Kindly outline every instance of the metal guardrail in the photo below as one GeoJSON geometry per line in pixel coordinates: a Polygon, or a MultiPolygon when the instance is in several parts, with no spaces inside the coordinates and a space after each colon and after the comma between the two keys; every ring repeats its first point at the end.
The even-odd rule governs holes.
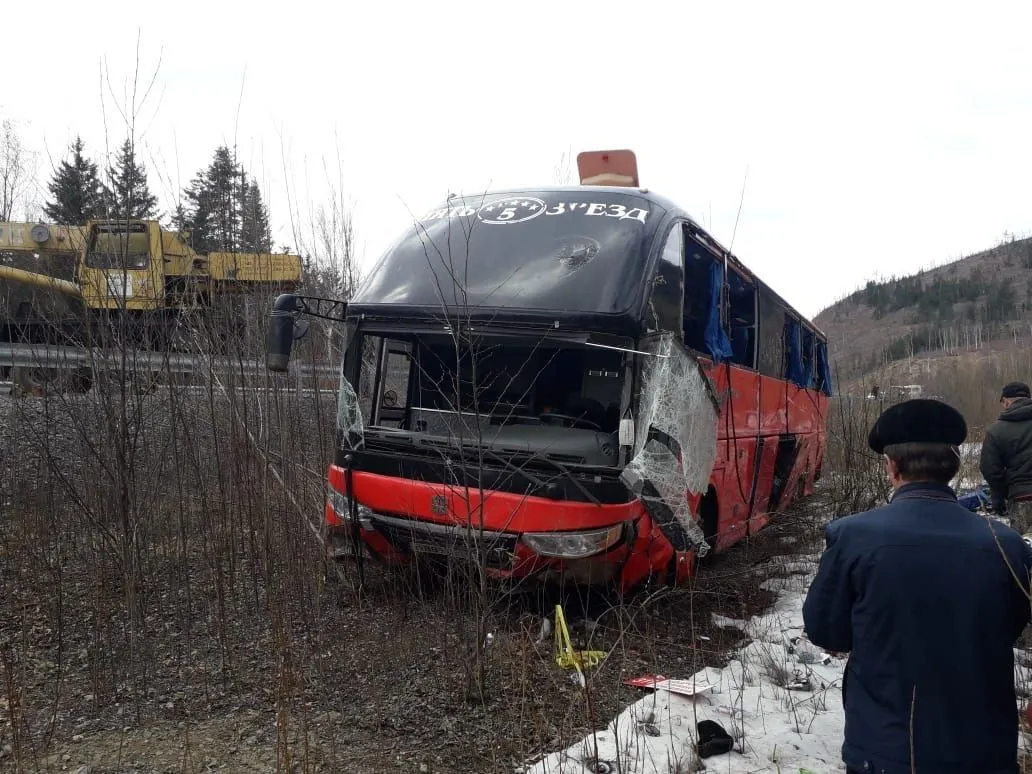
{"type": "MultiPolygon", "coordinates": [[[[14,343],[0,343],[0,367],[70,368],[75,367],[88,367],[101,370],[127,367],[165,372],[186,373],[212,369],[257,372],[265,371],[265,362],[255,359],[175,352],[166,352],[96,348],[84,348],[46,344],[14,343]]],[[[313,376],[336,377],[340,372],[340,364],[307,364],[294,361],[290,365],[290,374],[300,376],[313,376]]]]}

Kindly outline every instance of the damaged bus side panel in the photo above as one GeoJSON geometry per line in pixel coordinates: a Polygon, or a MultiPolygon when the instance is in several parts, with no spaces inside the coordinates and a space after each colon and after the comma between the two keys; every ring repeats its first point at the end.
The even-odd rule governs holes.
{"type": "MultiPolygon", "coordinates": [[[[338,404],[338,451],[329,468],[325,523],[332,554],[404,563],[423,557],[478,563],[495,577],[554,579],[632,587],[650,578],[673,583],[688,577],[696,560],[759,530],[774,512],[812,491],[824,454],[824,415],[831,388],[825,338],[672,203],[640,188],[588,186],[503,192],[485,197],[455,198],[424,216],[384,255],[344,312],[332,315],[348,330],[338,404]]],[[[318,301],[281,295],[269,330],[269,368],[284,370],[297,319],[318,301]]]]}

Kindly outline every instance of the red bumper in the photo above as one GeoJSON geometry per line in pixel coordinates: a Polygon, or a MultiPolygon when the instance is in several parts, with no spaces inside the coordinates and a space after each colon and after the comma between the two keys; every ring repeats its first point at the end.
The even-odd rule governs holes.
{"type": "MultiPolygon", "coordinates": [[[[626,590],[655,575],[658,580],[679,582],[691,574],[695,554],[677,552],[636,500],[621,504],[599,505],[532,497],[497,491],[482,491],[356,472],[352,475],[361,542],[371,557],[388,564],[405,564],[418,554],[477,561],[495,578],[559,580],[588,585],[616,585],[626,590]],[[591,556],[568,558],[544,555],[531,548],[522,537],[525,533],[577,533],[603,529],[623,524],[623,534],[615,544],[591,556]]],[[[347,513],[339,513],[328,498],[325,516],[331,552],[336,556],[353,554],[354,536],[347,513]]],[[[328,478],[332,491],[347,496],[345,470],[331,465],[328,478]]]]}

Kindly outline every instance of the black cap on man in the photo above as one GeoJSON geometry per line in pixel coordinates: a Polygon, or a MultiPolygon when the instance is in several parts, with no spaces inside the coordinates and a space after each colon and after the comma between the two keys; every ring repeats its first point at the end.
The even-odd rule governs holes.
{"type": "Polygon", "coordinates": [[[1028,385],[1019,381],[1013,381],[1005,384],[1001,391],[1001,400],[1007,399],[1024,398],[1028,398],[1032,397],[1032,393],[1028,385]]]}

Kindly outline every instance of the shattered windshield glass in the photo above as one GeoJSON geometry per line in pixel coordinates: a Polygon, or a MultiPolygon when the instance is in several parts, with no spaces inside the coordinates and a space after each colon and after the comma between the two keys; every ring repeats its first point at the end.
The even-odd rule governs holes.
{"type": "Polygon", "coordinates": [[[700,526],[692,516],[686,497],[687,492],[698,494],[706,491],[716,455],[718,407],[708,380],[697,361],[675,342],[672,335],[666,334],[654,347],[652,356],[646,359],[638,413],[633,457],[620,476],[631,492],[639,496],[650,515],[677,549],[686,550],[693,545],[703,557],[709,549],[700,526]]]}
{"type": "Polygon", "coordinates": [[[364,424],[359,399],[349,380],[342,373],[339,384],[337,414],[337,427],[339,434],[341,448],[348,449],[356,449],[361,448],[364,438],[364,424]]]}
{"type": "Polygon", "coordinates": [[[640,301],[643,273],[652,233],[665,213],[657,204],[633,192],[566,191],[523,193],[519,195],[456,198],[422,216],[383,257],[352,301],[355,305],[386,304],[426,307],[462,307],[469,306],[594,313],[625,313],[640,301]]]}

